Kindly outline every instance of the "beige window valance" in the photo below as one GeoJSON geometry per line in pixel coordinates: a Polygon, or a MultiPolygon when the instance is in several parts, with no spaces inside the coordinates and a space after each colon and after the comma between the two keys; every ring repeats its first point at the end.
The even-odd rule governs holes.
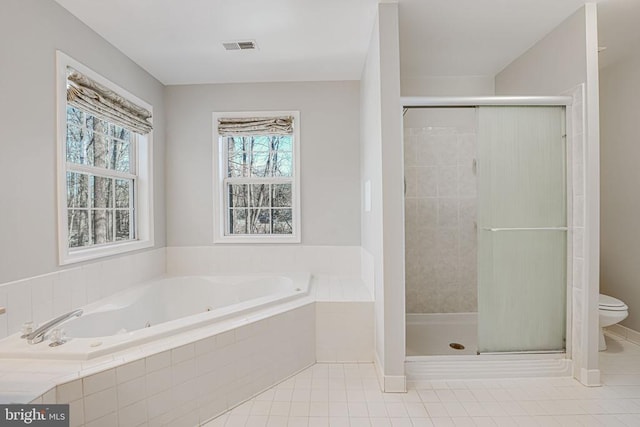
{"type": "Polygon", "coordinates": [[[147,134],[152,130],[151,113],[147,110],[131,102],[113,91],[71,68],[67,68],[67,100],[68,104],[90,113],[98,117],[123,127],[138,134],[147,134]]]}
{"type": "Polygon", "coordinates": [[[293,117],[289,116],[281,117],[263,117],[241,118],[218,118],[218,135],[223,136],[261,135],[288,135],[293,134],[293,117]]]}

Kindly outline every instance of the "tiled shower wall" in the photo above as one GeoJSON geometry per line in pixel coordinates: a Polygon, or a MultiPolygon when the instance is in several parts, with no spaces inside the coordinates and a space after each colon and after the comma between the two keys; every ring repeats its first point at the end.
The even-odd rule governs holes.
{"type": "Polygon", "coordinates": [[[586,114],[584,100],[584,85],[580,85],[567,94],[573,97],[569,118],[569,129],[571,129],[571,137],[568,141],[570,148],[569,152],[570,160],[571,182],[568,188],[571,209],[570,226],[572,239],[571,254],[571,308],[572,312],[571,331],[571,354],[574,365],[574,374],[575,378],[581,378],[581,368],[586,367],[586,358],[587,348],[585,340],[587,333],[585,326],[588,315],[588,286],[586,269],[587,263],[585,240],[585,204],[586,188],[585,173],[587,168],[585,152],[586,138],[585,127],[586,123],[585,118],[586,114]]]}
{"type": "Polygon", "coordinates": [[[474,160],[477,152],[476,117],[474,108],[428,108],[408,110],[404,118],[405,188],[406,313],[448,313],[477,311],[477,239],[476,234],[477,188],[474,160]]]}

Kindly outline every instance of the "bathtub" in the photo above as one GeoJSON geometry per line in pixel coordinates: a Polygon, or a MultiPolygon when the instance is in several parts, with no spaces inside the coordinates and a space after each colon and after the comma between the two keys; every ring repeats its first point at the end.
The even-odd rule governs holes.
{"type": "Polygon", "coordinates": [[[261,310],[309,295],[310,273],[299,274],[247,276],[192,276],[166,277],[141,284],[84,306],[82,316],[67,320],[59,326],[67,342],[57,347],[50,347],[48,337],[41,343],[30,345],[17,333],[0,341],[0,357],[24,358],[77,359],[91,359],[142,344],[240,317],[247,317],[261,310]]]}

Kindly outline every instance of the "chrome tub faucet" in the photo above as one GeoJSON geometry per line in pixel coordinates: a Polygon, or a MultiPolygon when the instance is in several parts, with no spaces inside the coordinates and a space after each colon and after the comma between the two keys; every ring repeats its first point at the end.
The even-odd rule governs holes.
{"type": "Polygon", "coordinates": [[[46,323],[38,328],[34,331],[30,333],[25,336],[29,344],[35,344],[39,343],[43,340],[46,333],[56,326],[65,321],[73,317],[80,317],[83,313],[83,309],[77,309],[62,315],[46,323]]]}

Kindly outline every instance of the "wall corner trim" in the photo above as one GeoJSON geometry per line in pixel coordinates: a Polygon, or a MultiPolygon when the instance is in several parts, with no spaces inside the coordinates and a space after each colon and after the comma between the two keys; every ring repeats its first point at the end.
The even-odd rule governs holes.
{"type": "Polygon", "coordinates": [[[600,386],[602,385],[600,379],[600,369],[594,369],[590,370],[583,368],[580,371],[580,381],[583,385],[591,387],[600,386]]]}
{"type": "Polygon", "coordinates": [[[407,393],[407,386],[406,375],[384,375],[383,369],[383,365],[380,360],[378,353],[374,351],[373,359],[379,385],[382,392],[389,393],[407,393]]]}

